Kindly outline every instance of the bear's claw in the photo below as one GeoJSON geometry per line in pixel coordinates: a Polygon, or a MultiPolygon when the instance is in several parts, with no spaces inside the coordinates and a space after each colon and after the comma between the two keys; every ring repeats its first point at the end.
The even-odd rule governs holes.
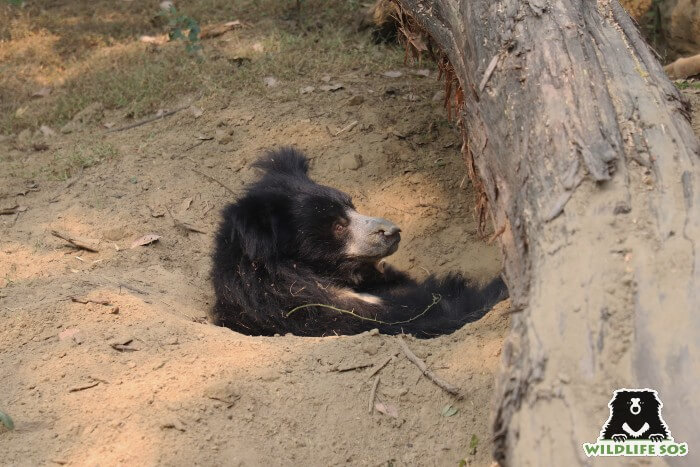
{"type": "Polygon", "coordinates": [[[649,436],[649,440],[653,442],[660,442],[664,440],[665,438],[665,436],[661,434],[652,434],[650,435],[649,436]]]}
{"type": "Polygon", "coordinates": [[[619,443],[626,441],[627,437],[625,434],[617,434],[612,436],[612,440],[615,442],[621,442],[619,443]]]}

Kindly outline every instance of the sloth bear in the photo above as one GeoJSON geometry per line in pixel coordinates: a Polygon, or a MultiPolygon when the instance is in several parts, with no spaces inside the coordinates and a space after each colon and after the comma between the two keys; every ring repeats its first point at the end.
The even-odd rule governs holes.
{"type": "Polygon", "coordinates": [[[376,328],[387,334],[412,333],[419,337],[430,337],[453,332],[466,323],[479,319],[497,302],[507,297],[507,289],[499,277],[482,289],[455,274],[439,279],[432,276],[420,283],[380,261],[396,251],[400,240],[400,229],[389,220],[365,216],[356,211],[350,197],[339,190],[318,184],[308,177],[308,160],[302,153],[292,148],[284,148],[266,154],[253,164],[264,172],[262,177],[248,188],[241,198],[224,209],[215,242],[212,276],[216,299],[212,312],[213,321],[243,334],[269,336],[288,333],[303,336],[315,336],[355,334],[376,328]]]}
{"type": "Polygon", "coordinates": [[[649,440],[653,442],[658,442],[671,438],[666,424],[661,417],[660,409],[663,405],[657,395],[656,391],[649,389],[621,389],[616,391],[608,405],[611,411],[610,417],[601,431],[600,439],[611,440],[618,442],[623,442],[629,439],[636,440],[649,440]]]}

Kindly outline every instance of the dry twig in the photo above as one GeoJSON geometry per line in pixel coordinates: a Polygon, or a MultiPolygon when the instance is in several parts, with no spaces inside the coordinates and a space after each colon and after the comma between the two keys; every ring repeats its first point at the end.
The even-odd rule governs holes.
{"type": "Polygon", "coordinates": [[[96,253],[100,251],[96,247],[99,242],[98,240],[89,239],[85,238],[73,237],[67,234],[54,230],[50,232],[54,236],[60,238],[64,240],[76,248],[85,250],[96,253]]]}
{"type": "Polygon", "coordinates": [[[152,117],[147,118],[143,120],[122,127],[114,128],[110,129],[106,131],[107,133],[118,132],[127,130],[131,129],[150,123],[157,120],[163,119],[191,106],[188,105],[177,108],[152,117]]]}
{"type": "Polygon", "coordinates": [[[100,381],[94,381],[93,383],[89,383],[84,385],[71,388],[68,392],[72,393],[73,392],[77,392],[92,388],[100,384],[100,381]]]}
{"type": "Polygon", "coordinates": [[[463,397],[456,386],[446,382],[440,378],[427,368],[427,365],[410,350],[400,335],[398,337],[399,344],[402,350],[409,360],[417,366],[425,376],[442,389],[460,399],[463,397]]]}
{"type": "Polygon", "coordinates": [[[70,297],[71,301],[77,303],[85,304],[92,303],[106,306],[110,306],[112,305],[110,302],[106,301],[98,300],[84,299],[80,299],[76,297],[70,297]]]}
{"type": "Polygon", "coordinates": [[[196,169],[192,168],[193,171],[218,184],[234,195],[237,193],[222,182],[207,174],[196,169]]]}
{"type": "Polygon", "coordinates": [[[372,414],[374,409],[374,403],[378,386],[380,380],[380,376],[377,376],[374,381],[371,391],[368,405],[369,413],[370,414],[372,414]]]}
{"type": "Polygon", "coordinates": [[[394,357],[394,355],[391,355],[385,359],[382,363],[372,370],[367,379],[370,379],[385,367],[394,357]]]}

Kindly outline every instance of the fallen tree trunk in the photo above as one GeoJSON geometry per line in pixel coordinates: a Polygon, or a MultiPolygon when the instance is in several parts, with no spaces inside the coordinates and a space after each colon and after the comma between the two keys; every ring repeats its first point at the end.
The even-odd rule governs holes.
{"type": "MultiPolygon", "coordinates": [[[[465,156],[487,198],[489,211],[504,253],[504,271],[515,308],[512,333],[505,343],[502,373],[498,385],[494,425],[495,457],[503,465],[579,465],[587,462],[580,444],[595,441],[609,413],[607,404],[616,388],[656,388],[664,404],[663,415],[677,441],[687,441],[691,452],[700,448],[700,433],[695,428],[700,412],[696,383],[700,378],[700,149],[679,94],[617,0],[398,0],[403,12],[415,20],[449,60],[461,88],[457,94],[465,140],[465,156]]],[[[690,457],[669,462],[691,462],[690,457]]]]}

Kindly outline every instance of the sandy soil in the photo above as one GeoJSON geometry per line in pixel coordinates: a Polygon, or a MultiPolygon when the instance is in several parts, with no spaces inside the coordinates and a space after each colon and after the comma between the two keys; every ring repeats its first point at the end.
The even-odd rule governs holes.
{"type": "Polygon", "coordinates": [[[269,89],[266,98],[188,98],[170,107],[191,106],[165,119],[125,131],[107,133],[103,124],[128,125],[122,113],[101,110],[97,103],[71,124],[72,133],[4,139],[1,149],[9,154],[0,173],[1,207],[20,206],[18,214],[0,216],[0,373],[3,377],[0,407],[14,418],[16,430],[0,434],[1,463],[13,465],[81,464],[328,465],[344,463],[364,465],[455,465],[462,459],[477,465],[490,464],[489,406],[502,340],[508,326],[507,303],[453,335],[428,341],[407,340],[409,345],[437,374],[460,387],[465,397],[458,401],[427,380],[400,352],[396,338],[370,334],[329,338],[251,338],[208,324],[205,318],[213,297],[208,278],[213,233],[221,208],[235,196],[202,174],[211,175],[237,193],[256,175],[249,165],[262,150],[281,144],[294,144],[310,153],[313,177],[351,193],[361,211],[390,218],[402,226],[404,241],[391,263],[418,276],[457,269],[484,282],[500,269],[499,252],[476,236],[471,188],[460,156],[458,135],[445,119],[432,70],[427,78],[405,69],[401,79],[352,71],[329,80],[345,87],[333,92],[320,90],[326,81],[309,81],[317,90],[288,99],[282,83],[269,89]],[[18,175],[43,166],[51,154],[71,153],[101,160],[68,180],[28,180],[18,175]],[[398,417],[368,412],[372,370],[392,355],[392,361],[381,370],[377,398],[397,410],[398,417]],[[76,250],[50,234],[53,230],[97,241],[97,253],[76,250]],[[131,248],[133,240],[151,233],[163,236],[156,244],[131,248]],[[71,299],[103,301],[110,305],[76,302],[71,299]],[[183,223],[205,233],[185,229],[183,223]]]}
{"type": "MultiPolygon", "coordinates": [[[[248,337],[208,324],[207,315],[213,296],[208,277],[213,234],[220,210],[256,176],[249,165],[265,148],[294,144],[312,156],[312,177],[351,193],[359,210],[391,219],[403,228],[402,246],[389,262],[418,276],[457,270],[484,282],[500,271],[500,253],[477,236],[473,213],[474,195],[459,152],[459,136],[446,118],[434,69],[423,76],[416,68],[376,67],[384,58],[355,67],[347,57],[383,52],[352,41],[310,51],[316,55],[290,72],[298,55],[252,53],[242,58],[242,46],[254,49],[274,27],[293,27],[279,20],[257,23],[259,11],[238,6],[235,15],[250,24],[233,40],[226,35],[205,45],[209,63],[222,63],[218,74],[198,92],[175,98],[165,82],[144,89],[143,101],[129,101],[119,110],[106,110],[92,98],[65,128],[37,129],[45,115],[60,115],[56,98],[75,106],[82,88],[91,96],[100,80],[124,67],[138,45],[129,42],[136,31],[147,32],[149,4],[96,2],[111,15],[93,13],[93,3],[67,2],[0,29],[16,38],[14,49],[7,48],[7,95],[22,98],[8,106],[19,123],[36,120],[35,128],[0,136],[0,213],[0,250],[0,410],[14,418],[15,431],[0,430],[0,465],[164,464],[169,465],[430,465],[490,465],[490,404],[502,341],[510,322],[507,302],[451,336],[421,341],[407,338],[408,345],[437,374],[460,388],[464,397],[459,401],[428,381],[400,351],[396,338],[371,334],[330,338],[248,337]],[[147,113],[161,96],[167,109],[183,109],[161,120],[124,131],[106,132],[133,122],[125,108],[147,113]],[[377,398],[397,416],[368,411],[373,372],[391,357],[380,371],[377,398]],[[86,239],[98,252],[78,251],[50,233],[54,230],[86,239]],[[265,84],[257,74],[269,63],[271,75],[285,68],[274,60],[286,60],[286,73],[265,84]],[[256,91],[236,85],[236,69],[244,73],[249,55],[254,69],[245,75],[256,91]],[[162,236],[156,244],[131,248],[133,241],[149,233],[162,236]],[[59,84],[50,97],[29,97],[52,80],[59,84]],[[328,52],[329,74],[297,72],[302,69],[317,70],[326,57],[328,52]],[[70,83],[85,74],[85,88],[70,83]],[[403,74],[395,79],[383,73],[398,70],[403,74]],[[322,89],[340,83],[340,90],[322,89]]],[[[196,17],[218,21],[231,15],[229,2],[202,4],[196,17]]],[[[197,72],[202,81],[210,78],[184,60],[173,69],[173,83],[197,72]]],[[[700,131],[700,96],[692,90],[686,92],[694,107],[695,129],[700,131]]],[[[142,69],[149,71],[165,52],[153,46],[142,69]]],[[[278,35],[276,41],[303,40],[303,35],[278,35]]],[[[274,19],[283,14],[272,4],[274,19]]],[[[120,101],[112,95],[110,109],[120,101]]]]}

